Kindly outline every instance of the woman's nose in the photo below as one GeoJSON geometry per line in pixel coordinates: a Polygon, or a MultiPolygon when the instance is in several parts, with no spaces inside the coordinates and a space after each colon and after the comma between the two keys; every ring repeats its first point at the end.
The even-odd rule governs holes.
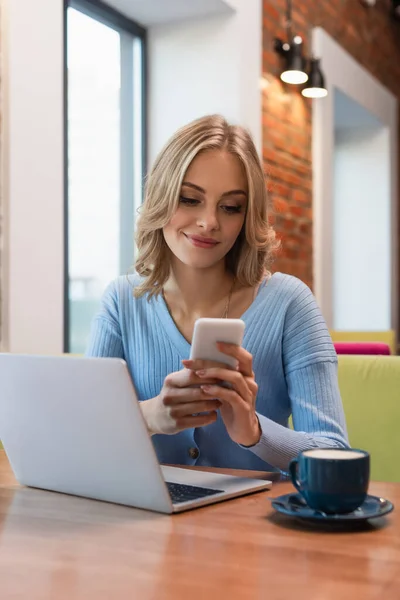
{"type": "Polygon", "coordinates": [[[197,225],[205,230],[214,230],[219,229],[219,224],[217,216],[217,210],[204,210],[198,217],[197,221],[197,225]]]}

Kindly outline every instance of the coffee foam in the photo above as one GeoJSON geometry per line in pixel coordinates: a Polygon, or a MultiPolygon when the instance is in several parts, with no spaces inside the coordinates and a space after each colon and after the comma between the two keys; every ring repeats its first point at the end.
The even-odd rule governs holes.
{"type": "Polygon", "coordinates": [[[362,458],[366,455],[361,452],[350,450],[322,449],[317,449],[315,450],[310,450],[303,453],[305,456],[321,459],[346,460],[362,458]]]}

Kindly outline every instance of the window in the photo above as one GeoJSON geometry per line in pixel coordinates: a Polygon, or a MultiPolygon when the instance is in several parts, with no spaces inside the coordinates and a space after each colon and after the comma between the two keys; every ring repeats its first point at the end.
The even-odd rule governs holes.
{"type": "Polygon", "coordinates": [[[134,245],[133,228],[136,211],[141,202],[145,152],[144,143],[145,104],[144,100],[145,50],[145,31],[139,26],[103,4],[87,0],[69,2],[66,18],[66,141],[66,212],[65,351],[76,353],[84,352],[89,334],[91,321],[99,306],[99,301],[105,288],[112,279],[127,272],[134,262],[134,245]]]}

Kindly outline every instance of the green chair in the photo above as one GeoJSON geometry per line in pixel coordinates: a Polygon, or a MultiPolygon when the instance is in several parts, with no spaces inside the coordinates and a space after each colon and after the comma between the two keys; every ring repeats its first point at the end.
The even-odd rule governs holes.
{"type": "Polygon", "coordinates": [[[400,482],[400,357],[393,356],[351,355],[340,355],[338,359],[339,363],[339,384],[345,413],[351,447],[368,450],[371,455],[371,479],[381,481],[400,482]]]}
{"type": "MultiPolygon", "coordinates": [[[[400,357],[396,356],[362,355],[338,355],[339,367],[338,371],[339,383],[346,419],[350,443],[353,448],[361,448],[369,451],[371,455],[371,479],[378,481],[400,482],[400,357]]],[[[291,417],[288,425],[293,428],[291,417]]]]}

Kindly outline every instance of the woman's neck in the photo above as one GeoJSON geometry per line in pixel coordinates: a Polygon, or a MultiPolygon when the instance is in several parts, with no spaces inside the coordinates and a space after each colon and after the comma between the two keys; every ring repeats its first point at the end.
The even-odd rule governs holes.
{"type": "Polygon", "coordinates": [[[168,304],[173,304],[180,313],[184,313],[188,317],[213,316],[216,309],[221,307],[221,304],[225,305],[234,281],[232,274],[226,271],[225,264],[223,262],[208,269],[195,269],[182,264],[172,264],[171,269],[171,274],[164,287],[164,293],[168,304]]]}

